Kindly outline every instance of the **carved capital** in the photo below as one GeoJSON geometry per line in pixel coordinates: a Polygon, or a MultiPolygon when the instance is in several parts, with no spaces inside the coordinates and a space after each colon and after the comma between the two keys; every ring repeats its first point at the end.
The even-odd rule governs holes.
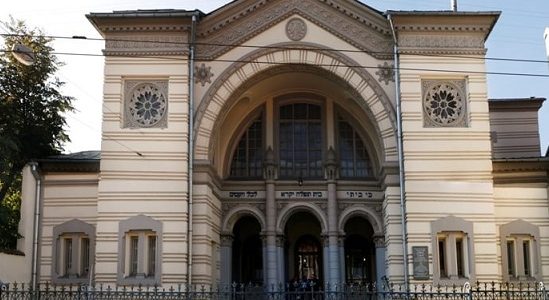
{"type": "Polygon", "coordinates": [[[325,171],[325,178],[328,180],[332,181],[337,179],[338,177],[338,166],[336,157],[336,153],[332,146],[330,147],[327,152],[326,159],[324,163],[325,171]]]}
{"type": "Polygon", "coordinates": [[[374,243],[376,248],[381,248],[385,247],[385,237],[383,236],[374,236],[374,243]]]}
{"type": "Polygon", "coordinates": [[[284,235],[277,235],[276,238],[276,246],[280,248],[283,248],[285,244],[286,239],[284,235]]]}
{"type": "Polygon", "coordinates": [[[220,243],[221,247],[232,247],[232,243],[234,239],[233,235],[231,234],[222,234],[220,237],[220,243]]]}
{"type": "Polygon", "coordinates": [[[264,166],[264,179],[267,180],[276,180],[277,176],[277,166],[275,162],[274,156],[274,152],[270,146],[266,151],[265,155],[264,166]]]}

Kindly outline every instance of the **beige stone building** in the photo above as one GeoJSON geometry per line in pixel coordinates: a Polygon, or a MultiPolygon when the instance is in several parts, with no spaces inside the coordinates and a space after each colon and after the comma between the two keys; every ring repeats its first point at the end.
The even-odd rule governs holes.
{"type": "Polygon", "coordinates": [[[549,243],[548,158],[540,155],[537,113],[544,99],[488,99],[484,45],[499,16],[498,12],[402,11],[380,12],[357,1],[333,0],[239,0],[208,13],[180,10],[139,10],[89,14],[87,18],[105,38],[104,102],[101,152],[85,152],[39,160],[25,168],[21,249],[26,253],[25,271],[33,282],[77,283],[90,282],[124,285],[225,284],[238,281],[271,284],[302,278],[317,279],[322,283],[393,281],[397,282],[459,284],[469,281],[549,281],[549,243]]]}

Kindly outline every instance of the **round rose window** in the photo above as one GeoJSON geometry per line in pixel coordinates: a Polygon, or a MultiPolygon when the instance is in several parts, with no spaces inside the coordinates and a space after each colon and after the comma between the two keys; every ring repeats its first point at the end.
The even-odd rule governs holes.
{"type": "Polygon", "coordinates": [[[436,124],[443,125],[449,125],[457,122],[462,119],[463,111],[463,95],[459,88],[450,82],[438,82],[427,87],[424,97],[424,107],[426,114],[430,120],[436,124]]]}
{"type": "Polygon", "coordinates": [[[151,127],[158,123],[163,117],[166,111],[167,101],[165,96],[154,83],[146,83],[137,86],[133,89],[129,103],[129,112],[132,118],[139,126],[146,127],[151,127]]]}

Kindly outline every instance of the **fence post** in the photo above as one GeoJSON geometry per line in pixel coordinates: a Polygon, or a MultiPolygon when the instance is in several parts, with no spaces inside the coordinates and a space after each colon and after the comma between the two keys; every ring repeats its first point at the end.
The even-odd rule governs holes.
{"type": "Polygon", "coordinates": [[[468,300],[472,300],[473,298],[472,290],[471,285],[469,282],[466,282],[463,287],[464,294],[465,293],[467,293],[467,298],[468,300]]]}

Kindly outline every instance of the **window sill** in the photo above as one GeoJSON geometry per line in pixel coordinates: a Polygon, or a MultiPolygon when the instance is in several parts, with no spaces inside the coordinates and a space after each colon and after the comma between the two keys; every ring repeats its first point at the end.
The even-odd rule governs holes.
{"type": "Polygon", "coordinates": [[[138,275],[134,276],[127,276],[125,277],[119,276],[118,281],[119,284],[124,285],[142,285],[147,286],[160,285],[160,280],[159,276],[152,277],[150,276],[146,277],[143,275],[138,275]]]}
{"type": "Polygon", "coordinates": [[[506,278],[509,282],[515,283],[520,282],[535,282],[538,280],[534,277],[528,276],[519,276],[517,277],[514,276],[506,278]]]}
{"type": "Polygon", "coordinates": [[[467,282],[471,282],[471,279],[467,277],[461,277],[454,276],[450,277],[434,278],[434,284],[438,285],[447,286],[458,285],[462,285],[466,283],[467,282]]]}
{"type": "Polygon", "coordinates": [[[53,283],[64,284],[75,284],[88,283],[89,281],[89,276],[76,276],[72,275],[74,276],[64,276],[54,277],[52,281],[53,283]]]}

